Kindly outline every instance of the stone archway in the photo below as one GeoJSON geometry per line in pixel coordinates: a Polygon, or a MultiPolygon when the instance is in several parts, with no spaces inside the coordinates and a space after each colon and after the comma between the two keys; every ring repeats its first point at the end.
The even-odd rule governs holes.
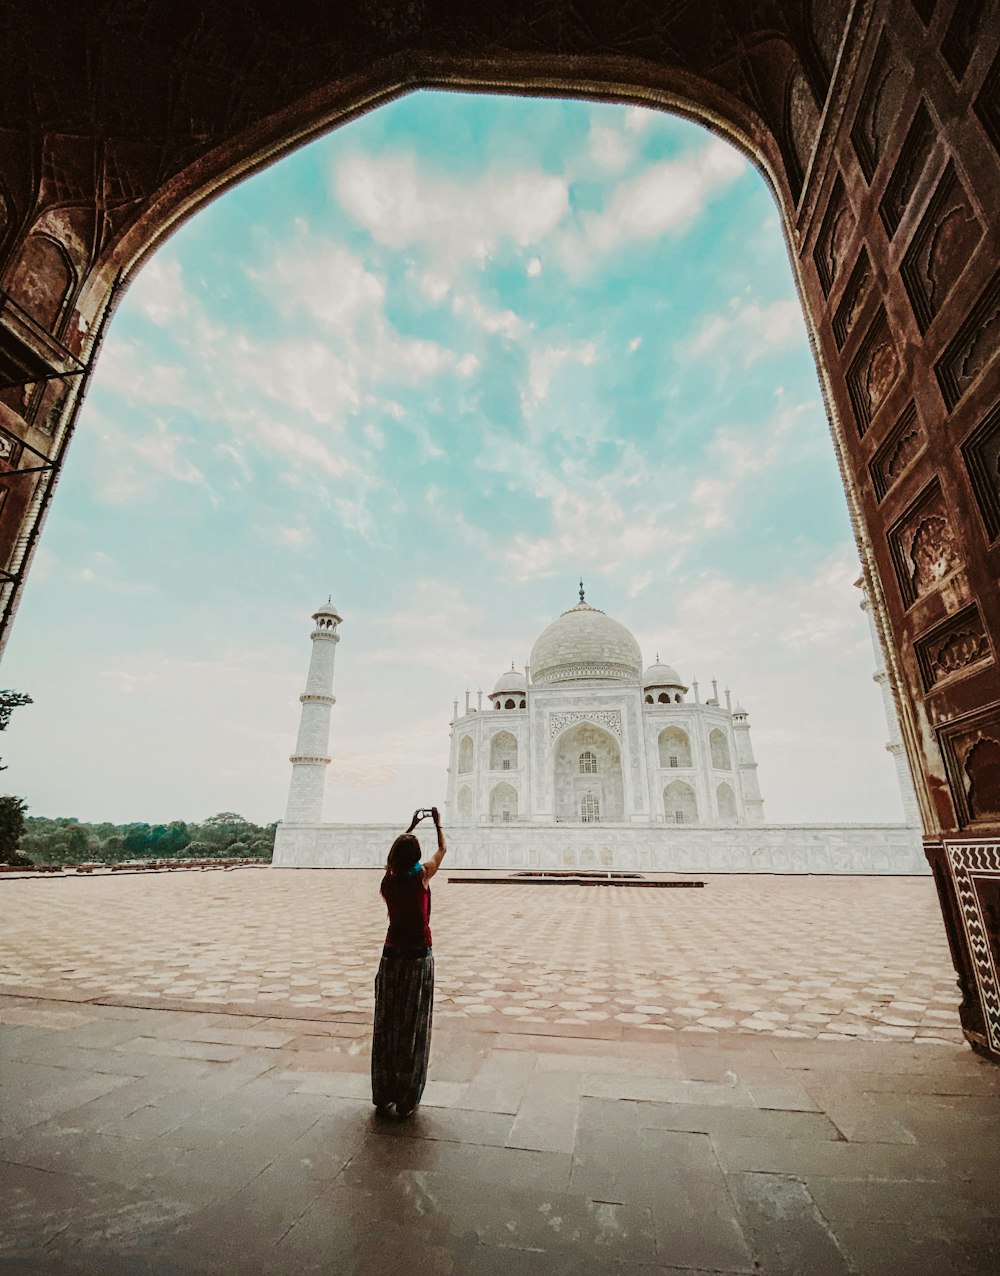
{"type": "Polygon", "coordinates": [[[963,994],[962,1021],[975,1048],[1000,1055],[1000,1001],[984,982],[969,935],[995,949],[1000,942],[979,916],[967,882],[1000,870],[1000,812],[977,775],[994,773],[975,743],[1000,733],[1000,480],[999,231],[993,211],[1000,199],[1000,117],[996,109],[999,32],[991,6],[922,3],[806,4],[796,0],[749,8],[737,0],[708,0],[693,23],[684,5],[649,6],[625,22],[612,0],[596,0],[584,23],[570,0],[535,6],[514,0],[462,10],[435,0],[403,11],[388,2],[330,10],[320,27],[310,9],[256,10],[234,38],[228,6],[201,6],[197,22],[168,0],[108,1],[112,22],[85,24],[68,44],[54,13],[23,5],[8,15],[0,192],[0,422],[10,463],[0,478],[0,586],[3,634],[9,629],[107,320],[134,271],[172,229],[223,188],[351,116],[416,87],[572,95],[640,103],[684,114],[729,137],[762,169],[774,192],[814,349],[876,629],[882,642],[963,994]]]}

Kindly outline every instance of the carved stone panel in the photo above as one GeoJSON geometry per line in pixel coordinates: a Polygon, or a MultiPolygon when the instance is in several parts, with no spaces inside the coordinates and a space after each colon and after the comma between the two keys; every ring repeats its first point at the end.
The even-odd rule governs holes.
{"type": "Polygon", "coordinates": [[[894,168],[879,209],[881,218],[890,237],[894,234],[909,204],[932,151],[935,139],[935,132],[926,107],[922,101],[918,106],[894,168]]]}
{"type": "Polygon", "coordinates": [[[985,6],[983,0],[959,0],[956,6],[944,36],[941,47],[942,55],[958,81],[962,79],[975,49],[978,30],[985,6]]]}
{"type": "Polygon", "coordinates": [[[936,366],[935,371],[948,407],[953,408],[968,388],[995,357],[1000,347],[1000,272],[998,272],[972,309],[936,366]]]}
{"type": "Polygon", "coordinates": [[[921,331],[925,331],[958,278],[983,234],[983,229],[967,193],[956,173],[954,164],[949,162],[928,208],[915,234],[902,264],[902,273],[921,331]]]}
{"type": "Polygon", "coordinates": [[[1000,54],[993,63],[974,104],[974,109],[996,149],[1000,152],[1000,54]]]}
{"type": "Polygon", "coordinates": [[[864,176],[870,182],[885,148],[889,134],[899,115],[908,82],[904,68],[891,46],[884,32],[879,43],[859,106],[851,136],[864,176]]]}
{"type": "Polygon", "coordinates": [[[914,644],[918,663],[926,692],[930,691],[946,680],[972,672],[993,661],[994,657],[989,637],[977,605],[973,603],[918,639],[914,644]]]}
{"type": "Polygon", "coordinates": [[[962,446],[962,451],[988,537],[991,541],[1000,537],[1000,405],[998,405],[969,437],[962,446]]]}
{"type": "Polygon", "coordinates": [[[787,92],[786,123],[790,144],[795,156],[795,166],[799,181],[808,170],[819,124],[819,115],[814,96],[806,76],[802,71],[798,71],[790,79],[787,92]]]}
{"type": "Polygon", "coordinates": [[[964,932],[964,946],[969,954],[971,971],[982,1010],[982,1020],[988,1045],[993,1051],[1000,1052],[1000,844],[987,842],[969,843],[949,840],[944,844],[964,932]]]}
{"type": "Polygon", "coordinates": [[[809,0],[808,11],[808,23],[828,80],[835,64],[842,39],[850,6],[848,0],[809,0]]]}
{"type": "Polygon", "coordinates": [[[859,433],[863,435],[881,407],[900,373],[900,361],[890,333],[884,309],[880,308],[848,372],[847,379],[859,433]]]}
{"type": "Polygon", "coordinates": [[[842,348],[854,326],[858,316],[871,293],[874,275],[866,249],[862,248],[860,255],[847,285],[833,321],[834,333],[838,348],[842,348]]]}
{"type": "Polygon", "coordinates": [[[849,243],[855,224],[854,214],[847,202],[842,182],[838,177],[831,194],[814,251],[814,258],[824,291],[828,294],[834,283],[842,273],[849,243]]]}
{"type": "Polygon", "coordinates": [[[907,405],[893,429],[873,457],[869,467],[876,495],[880,501],[921,452],[926,441],[923,429],[917,417],[915,406],[912,402],[907,405]]]}
{"type": "Polygon", "coordinates": [[[569,727],[582,723],[592,724],[611,732],[621,741],[622,733],[621,713],[616,710],[596,710],[587,712],[556,712],[551,714],[549,720],[549,738],[553,740],[569,727]]]}
{"type": "Polygon", "coordinates": [[[889,531],[889,543],[901,593],[906,606],[939,588],[942,582],[965,564],[950,519],[948,509],[939,484],[936,479],[889,531]]]}
{"type": "Polygon", "coordinates": [[[939,729],[939,735],[951,789],[960,824],[966,826],[982,822],[995,822],[1000,816],[1000,706],[994,705],[985,711],[939,729]]]}

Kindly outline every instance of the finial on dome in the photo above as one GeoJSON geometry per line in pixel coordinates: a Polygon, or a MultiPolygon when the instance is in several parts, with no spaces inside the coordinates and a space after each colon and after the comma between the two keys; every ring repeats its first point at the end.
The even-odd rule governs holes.
{"type": "Polygon", "coordinates": [[[584,585],[581,577],[579,588],[579,598],[581,603],[585,602],[585,598],[584,585]]]}

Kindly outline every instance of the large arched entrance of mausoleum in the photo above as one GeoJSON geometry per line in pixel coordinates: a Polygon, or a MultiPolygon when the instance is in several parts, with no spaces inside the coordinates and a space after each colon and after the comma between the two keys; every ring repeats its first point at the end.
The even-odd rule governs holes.
{"type": "Polygon", "coordinates": [[[556,740],[553,752],[554,809],[557,822],[568,823],[592,823],[621,821],[624,817],[624,788],[620,747],[610,732],[588,722],[581,722],[562,733],[556,740]]]}
{"type": "Polygon", "coordinates": [[[624,22],[619,6],[599,4],[585,22],[568,0],[538,10],[511,0],[468,10],[434,3],[401,11],[386,3],[324,13],[303,7],[243,16],[235,40],[230,8],[207,6],[192,25],[183,6],[144,0],[125,22],[87,24],[68,45],[46,10],[26,5],[8,16],[0,207],[0,577],[4,636],[9,630],[107,321],[134,272],[170,231],[221,190],[351,116],[417,87],[565,95],[631,102],[682,113],[727,136],[759,165],[774,192],[816,358],[862,566],[913,773],[931,861],[961,985],[963,1026],[972,1045],[1000,1059],[1000,941],[983,910],[983,892],[1000,871],[1000,808],[994,791],[1000,726],[1000,494],[999,229],[993,212],[1000,201],[1000,119],[996,107],[1000,31],[991,5],[787,1],[759,9],[728,0],[704,5],[695,24],[685,6],[652,6],[624,22]]]}

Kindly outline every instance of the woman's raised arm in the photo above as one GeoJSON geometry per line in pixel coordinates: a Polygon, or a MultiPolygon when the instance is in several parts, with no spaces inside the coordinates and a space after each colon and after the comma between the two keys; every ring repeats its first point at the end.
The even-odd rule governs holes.
{"type": "Polygon", "coordinates": [[[426,883],[439,869],[447,850],[444,833],[440,823],[440,819],[438,810],[435,806],[432,810],[432,816],[437,835],[438,848],[435,854],[423,865],[423,879],[426,883]]]}

